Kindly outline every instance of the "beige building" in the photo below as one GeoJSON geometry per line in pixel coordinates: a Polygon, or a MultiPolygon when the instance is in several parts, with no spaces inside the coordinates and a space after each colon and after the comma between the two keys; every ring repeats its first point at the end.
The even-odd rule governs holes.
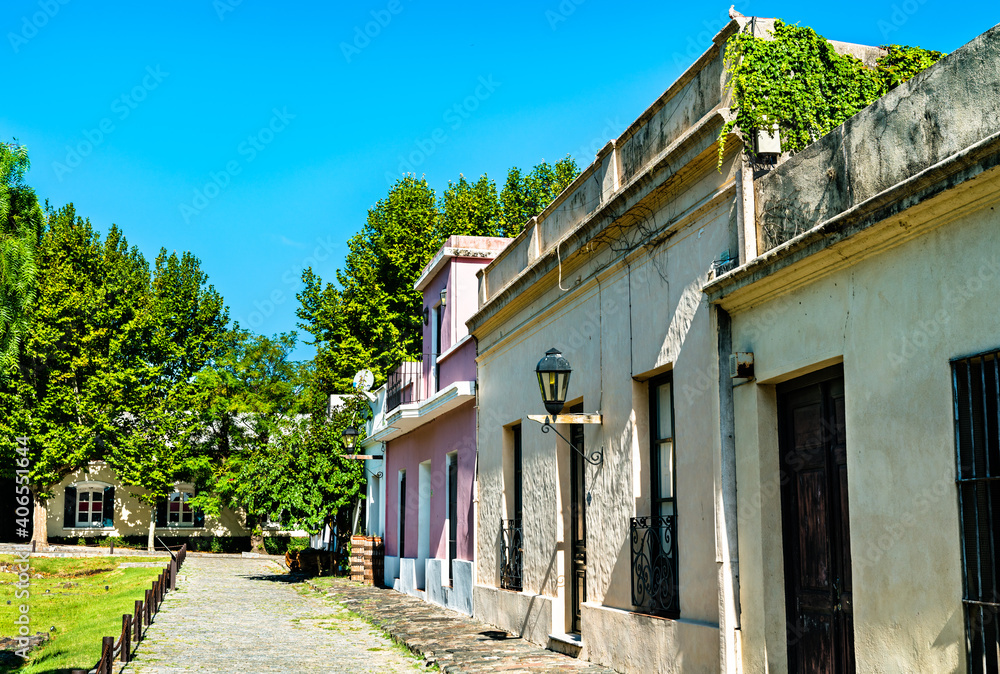
{"type": "Polygon", "coordinates": [[[480,274],[480,309],[468,323],[478,343],[478,504],[474,616],[535,642],[624,671],[714,672],[735,666],[735,504],[722,501],[725,479],[720,438],[719,347],[716,319],[701,290],[715,270],[738,258],[745,243],[739,215],[752,179],[743,163],[741,139],[730,134],[720,172],[717,141],[730,107],[724,93],[724,41],[746,22],[732,21],[714,40],[714,45],[618,138],[608,143],[593,163],[480,274]],[[562,440],[527,417],[544,413],[534,368],[550,346],[558,349],[574,368],[564,411],[599,415],[599,423],[561,425],[562,440]]]}
{"type": "Polygon", "coordinates": [[[53,496],[47,503],[47,531],[49,538],[87,538],[113,536],[147,537],[153,519],[155,535],[162,538],[193,537],[249,537],[250,533],[245,527],[243,515],[224,508],[218,517],[207,516],[187,504],[187,500],[195,495],[195,490],[192,484],[179,483],[168,501],[159,504],[155,511],[136,496],[141,488],[122,486],[113,470],[102,461],[94,461],[83,469],[73,472],[52,488],[53,496]]]}
{"type": "Polygon", "coordinates": [[[734,379],[735,467],[738,489],[741,662],[746,672],[824,671],[909,672],[997,671],[998,656],[998,562],[1000,447],[998,428],[1000,397],[1000,303],[1000,30],[998,26],[969,43],[755,182],[752,260],[709,283],[704,292],[719,311],[732,352],[753,352],[753,378],[734,379]]]}

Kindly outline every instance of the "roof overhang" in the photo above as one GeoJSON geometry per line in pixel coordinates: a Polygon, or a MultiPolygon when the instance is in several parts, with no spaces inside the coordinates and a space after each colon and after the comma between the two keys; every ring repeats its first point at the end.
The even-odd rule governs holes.
{"type": "Polygon", "coordinates": [[[374,430],[366,441],[373,443],[394,440],[475,399],[475,381],[461,381],[452,383],[429,398],[420,402],[401,405],[386,415],[383,427],[374,430]]]}

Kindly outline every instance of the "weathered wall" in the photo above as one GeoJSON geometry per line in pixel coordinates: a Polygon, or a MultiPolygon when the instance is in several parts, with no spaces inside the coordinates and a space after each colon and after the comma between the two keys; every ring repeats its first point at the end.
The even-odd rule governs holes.
{"type": "MultiPolygon", "coordinates": [[[[95,462],[88,468],[73,472],[53,488],[54,496],[49,500],[47,508],[48,535],[61,537],[114,536],[148,536],[150,520],[153,515],[149,506],[135,496],[145,491],[136,487],[125,487],[120,484],[114,471],[103,462],[95,462]],[[114,527],[110,529],[95,527],[66,528],[64,522],[65,488],[86,481],[98,482],[115,487],[115,512],[114,527]]],[[[243,525],[242,517],[225,507],[217,518],[206,514],[204,528],[170,526],[155,528],[158,536],[210,536],[238,537],[249,536],[249,532],[243,525]]]]}
{"type": "Polygon", "coordinates": [[[791,287],[789,291],[733,316],[733,350],[754,352],[758,381],[735,388],[738,464],[743,653],[747,672],[785,671],[784,597],[777,437],[774,383],[842,359],[845,372],[848,469],[857,671],[965,671],[962,584],[950,359],[1000,346],[995,305],[1000,282],[1000,248],[995,241],[1000,225],[1000,178],[995,171],[980,180],[992,181],[991,196],[954,222],[946,222],[963,207],[958,191],[936,210],[944,224],[915,239],[841,269],[791,287]]]}
{"type": "Polygon", "coordinates": [[[833,131],[783,163],[781,169],[755,181],[757,220],[764,225],[759,237],[761,252],[768,250],[819,223],[870,198],[980,140],[997,133],[1000,116],[1000,24],[878,100],[833,131]]]}

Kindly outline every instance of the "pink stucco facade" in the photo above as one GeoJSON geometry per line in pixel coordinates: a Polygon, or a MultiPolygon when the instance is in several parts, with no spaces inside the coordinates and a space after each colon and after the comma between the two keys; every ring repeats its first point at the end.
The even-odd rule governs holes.
{"type": "Polygon", "coordinates": [[[473,533],[474,528],[472,502],[476,449],[475,440],[476,420],[474,402],[469,402],[457,409],[429,423],[398,439],[389,442],[386,454],[386,476],[390,478],[386,490],[386,555],[413,558],[418,557],[418,524],[420,520],[419,465],[423,462],[430,460],[430,557],[448,559],[447,502],[447,454],[455,452],[458,464],[456,559],[472,561],[474,548],[473,533]],[[407,529],[403,553],[399,554],[399,480],[399,470],[405,470],[407,475],[406,521],[407,529]]]}
{"type": "MultiPolygon", "coordinates": [[[[476,343],[469,335],[465,321],[478,309],[478,281],[476,273],[490,262],[508,243],[509,239],[451,236],[425,270],[417,284],[423,295],[423,355],[417,400],[410,405],[418,419],[407,433],[385,441],[384,537],[387,558],[449,560],[449,463],[456,461],[456,560],[473,562],[475,549],[473,496],[476,460],[476,412],[474,396],[476,375],[476,343]],[[429,529],[429,547],[421,549],[421,525],[429,529]],[[401,509],[400,476],[406,471],[406,496],[401,509]],[[405,519],[403,544],[400,550],[400,515],[405,519]]],[[[388,408],[387,419],[395,412],[388,408]]]]}

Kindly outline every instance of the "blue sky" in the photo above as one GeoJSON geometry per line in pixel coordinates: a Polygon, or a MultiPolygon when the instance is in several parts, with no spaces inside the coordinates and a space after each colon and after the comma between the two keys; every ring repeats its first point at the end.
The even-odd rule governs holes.
{"type": "MultiPolygon", "coordinates": [[[[5,94],[0,105],[0,137],[28,145],[32,162],[29,181],[41,197],[57,206],[71,202],[102,231],[115,222],[150,260],[160,248],[193,251],[241,324],[265,335],[294,329],[301,268],[309,265],[329,279],[347,251],[345,241],[363,225],[367,209],[385,194],[390,179],[406,170],[425,175],[439,192],[450,179],[487,173],[501,184],[509,166],[527,167],[571,154],[585,167],[600,146],[626,128],[707,46],[726,19],[729,3],[648,3],[625,0],[556,0],[534,3],[431,3],[418,0],[381,0],[347,3],[246,0],[182,0],[144,3],[85,0],[5,0],[0,15],[4,36],[0,49],[5,94]]],[[[822,3],[740,1],[738,11],[809,25],[828,38],[870,44],[901,43],[951,52],[997,22],[995,3],[916,0],[822,3]]],[[[312,349],[300,346],[297,357],[309,357],[312,349]]]]}

